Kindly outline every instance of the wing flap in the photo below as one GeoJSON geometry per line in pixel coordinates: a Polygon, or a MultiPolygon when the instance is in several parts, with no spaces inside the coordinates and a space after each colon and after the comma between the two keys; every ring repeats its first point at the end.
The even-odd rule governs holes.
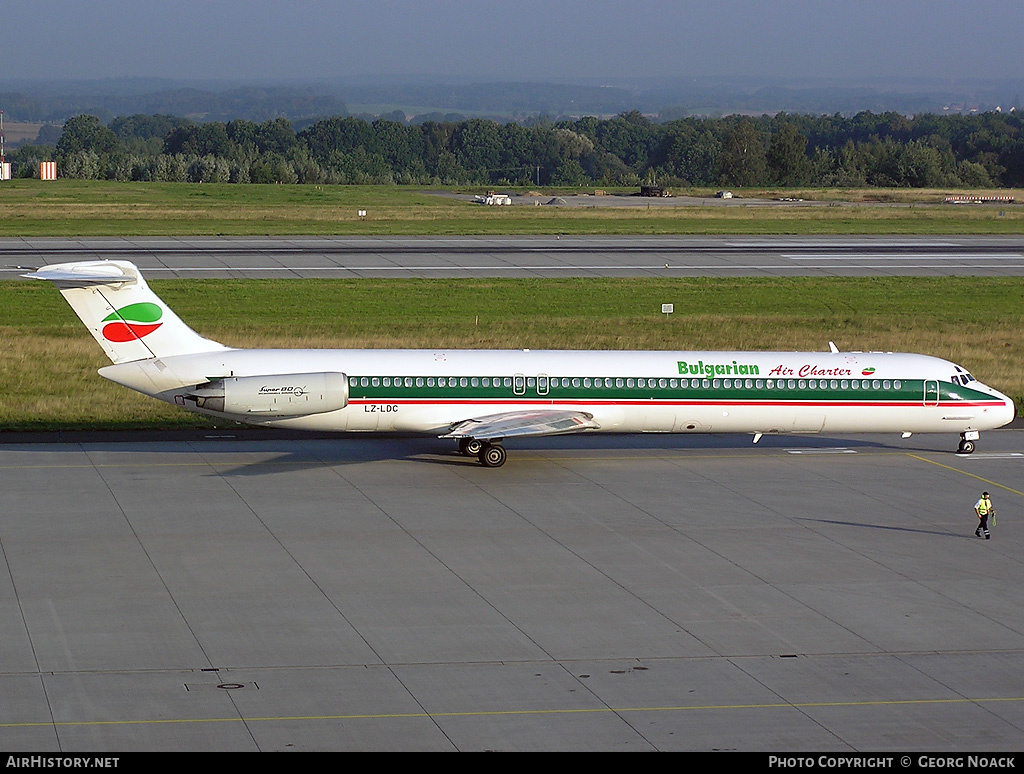
{"type": "Polygon", "coordinates": [[[600,425],[593,420],[593,415],[580,411],[556,410],[530,410],[524,411],[508,412],[472,418],[453,424],[448,433],[439,437],[446,438],[471,438],[481,440],[493,440],[512,437],[541,436],[567,434],[599,429],[600,425]]]}

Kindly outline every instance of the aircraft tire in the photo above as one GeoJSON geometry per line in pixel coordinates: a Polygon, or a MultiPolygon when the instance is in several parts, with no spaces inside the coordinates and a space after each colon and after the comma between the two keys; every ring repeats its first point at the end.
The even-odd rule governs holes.
{"type": "Polygon", "coordinates": [[[499,467],[503,465],[507,458],[507,453],[501,444],[484,444],[482,449],[479,454],[479,460],[484,467],[499,467]]]}
{"type": "Polygon", "coordinates": [[[975,449],[975,445],[973,441],[966,440],[962,440],[958,447],[957,454],[971,454],[975,449]]]}
{"type": "Polygon", "coordinates": [[[474,438],[464,438],[459,440],[459,449],[460,453],[466,456],[479,456],[483,450],[484,446],[483,442],[474,438]]]}

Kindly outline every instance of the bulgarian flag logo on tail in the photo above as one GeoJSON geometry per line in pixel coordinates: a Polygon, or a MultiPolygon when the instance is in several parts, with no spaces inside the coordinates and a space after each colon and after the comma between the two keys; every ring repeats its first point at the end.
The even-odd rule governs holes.
{"type": "Polygon", "coordinates": [[[139,302],[122,307],[104,318],[102,334],[108,341],[121,343],[140,339],[154,331],[162,325],[159,321],[163,314],[162,309],[156,304],[148,302],[139,302]]]}

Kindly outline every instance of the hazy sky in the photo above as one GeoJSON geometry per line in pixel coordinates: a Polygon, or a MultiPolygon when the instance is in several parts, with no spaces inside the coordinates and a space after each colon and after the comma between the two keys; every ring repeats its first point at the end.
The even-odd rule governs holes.
{"type": "Polygon", "coordinates": [[[538,0],[204,0],[10,0],[0,11],[0,91],[6,78],[94,78],[148,76],[189,79],[320,80],[349,75],[477,76],[483,80],[565,80],[585,77],[624,78],[643,76],[751,76],[1004,78],[1024,76],[1024,1],[1008,0],[538,0]]]}

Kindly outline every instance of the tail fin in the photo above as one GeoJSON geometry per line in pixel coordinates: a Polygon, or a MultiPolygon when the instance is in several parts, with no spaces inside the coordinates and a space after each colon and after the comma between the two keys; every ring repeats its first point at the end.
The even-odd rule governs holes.
{"type": "Polygon", "coordinates": [[[23,277],[53,281],[114,364],[159,357],[223,350],[228,347],[202,337],[190,328],[149,288],[137,267],[128,261],[113,260],[69,263],[44,266],[23,277]]]}

